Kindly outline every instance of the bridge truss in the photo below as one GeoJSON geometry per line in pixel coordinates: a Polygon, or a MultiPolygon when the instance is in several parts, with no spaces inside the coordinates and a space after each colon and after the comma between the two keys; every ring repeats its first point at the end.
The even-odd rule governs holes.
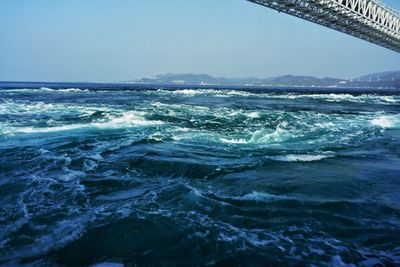
{"type": "Polygon", "coordinates": [[[400,13],[384,5],[379,0],[246,0],[304,19],[331,28],[356,37],[387,48],[400,53],[400,13]]]}

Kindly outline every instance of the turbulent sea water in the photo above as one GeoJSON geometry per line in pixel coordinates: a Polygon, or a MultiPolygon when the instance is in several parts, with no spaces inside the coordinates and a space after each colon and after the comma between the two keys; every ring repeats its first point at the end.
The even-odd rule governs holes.
{"type": "Polygon", "coordinates": [[[356,90],[340,93],[310,91],[268,90],[157,88],[122,89],[88,88],[76,88],[0,89],[0,265],[49,266],[84,266],[102,264],[133,266],[391,266],[400,265],[400,93],[395,91],[383,94],[356,90]]]}

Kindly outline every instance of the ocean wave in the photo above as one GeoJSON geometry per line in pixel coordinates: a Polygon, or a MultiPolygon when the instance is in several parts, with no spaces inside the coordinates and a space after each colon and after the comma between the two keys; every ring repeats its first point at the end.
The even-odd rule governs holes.
{"type": "MultiPolygon", "coordinates": [[[[321,149],[328,146],[340,147],[360,142],[382,135],[374,130],[378,122],[370,123],[378,115],[375,113],[334,115],[311,112],[302,112],[282,113],[278,111],[257,111],[256,114],[261,117],[252,120],[248,115],[256,111],[221,109],[199,109],[195,106],[189,107],[181,105],[169,108],[163,105],[158,113],[168,113],[168,120],[173,125],[178,122],[186,122],[179,127],[171,128],[164,137],[177,141],[188,142],[196,142],[220,145],[224,144],[257,148],[266,147],[285,148],[312,149],[316,148],[321,149]],[[235,125],[235,130],[231,131],[230,125],[235,125]],[[189,123],[187,114],[191,114],[189,123]],[[185,131],[176,130],[182,127],[185,131]]],[[[390,124],[385,126],[394,126],[390,124]]]]}
{"type": "Polygon", "coordinates": [[[91,115],[96,112],[107,112],[113,110],[106,106],[98,105],[94,106],[88,105],[70,104],[56,103],[47,103],[38,101],[36,102],[33,101],[11,100],[0,101],[0,114],[15,115],[37,115],[48,114],[52,115],[59,114],[66,114],[87,115],[91,115]]]}
{"type": "Polygon", "coordinates": [[[223,143],[236,144],[247,144],[250,142],[245,139],[232,139],[222,138],[220,139],[223,143]]]}
{"type": "Polygon", "coordinates": [[[291,162],[308,162],[319,161],[325,159],[334,157],[334,155],[332,154],[290,154],[286,155],[274,156],[267,157],[267,158],[278,161],[291,162]]]}
{"type": "Polygon", "coordinates": [[[267,143],[272,141],[274,142],[278,142],[282,141],[291,135],[289,135],[288,131],[283,128],[289,124],[286,122],[282,122],[284,123],[279,124],[274,131],[264,130],[258,130],[254,132],[249,141],[249,143],[267,143]]]}
{"type": "Polygon", "coordinates": [[[2,125],[0,128],[3,133],[13,134],[20,133],[48,133],[81,129],[97,129],[117,129],[124,128],[139,127],[159,125],[163,124],[163,121],[153,120],[149,120],[144,117],[145,113],[141,112],[128,111],[118,115],[109,115],[106,120],[98,122],[94,122],[83,124],[84,123],[64,125],[45,127],[18,127],[7,125],[2,125]]]}
{"type": "Polygon", "coordinates": [[[289,197],[282,195],[276,195],[264,192],[254,191],[252,192],[241,196],[229,197],[232,199],[242,201],[250,201],[263,202],[267,202],[279,200],[284,200],[293,199],[289,197]]]}
{"type": "Polygon", "coordinates": [[[278,125],[275,130],[267,129],[258,130],[254,131],[248,139],[242,138],[234,138],[230,139],[225,137],[220,137],[220,141],[224,143],[235,144],[263,144],[277,142],[281,142],[287,139],[287,138],[294,137],[294,134],[285,129],[288,125],[286,121],[279,124],[278,125]]]}
{"type": "Polygon", "coordinates": [[[376,117],[370,121],[371,124],[378,127],[383,128],[389,128],[387,129],[394,128],[400,128],[400,114],[395,114],[397,115],[383,115],[376,117]]]}
{"type": "Polygon", "coordinates": [[[44,93],[48,92],[53,93],[83,93],[90,92],[90,90],[88,89],[74,88],[62,88],[58,89],[46,87],[41,87],[39,88],[28,88],[8,89],[2,89],[1,92],[12,93],[44,93]]]}
{"type": "Polygon", "coordinates": [[[320,100],[328,102],[344,102],[363,103],[386,104],[400,103],[400,96],[391,96],[371,94],[354,95],[341,93],[341,94],[336,93],[324,94],[311,94],[289,93],[285,94],[271,93],[264,93],[266,94],[260,93],[260,97],[266,98],[277,99],[288,99],[292,100],[303,99],[307,99],[320,100]]]}
{"type": "Polygon", "coordinates": [[[270,194],[270,193],[259,191],[253,191],[250,193],[245,194],[241,196],[224,195],[210,192],[205,192],[200,189],[195,187],[188,184],[183,185],[192,192],[195,196],[205,198],[210,200],[219,202],[220,204],[224,205],[225,202],[229,202],[233,200],[236,201],[247,201],[266,202],[286,200],[294,200],[296,199],[289,196],[270,194]]]}
{"type": "Polygon", "coordinates": [[[147,93],[155,94],[163,94],[168,95],[168,94],[189,96],[206,95],[211,95],[215,97],[222,97],[237,96],[246,97],[278,99],[310,99],[321,100],[329,102],[344,102],[365,103],[388,104],[400,103],[400,96],[392,96],[372,94],[355,95],[343,93],[316,94],[310,93],[311,94],[291,93],[276,93],[257,91],[256,92],[239,90],[213,89],[184,89],[172,90],[160,89],[156,91],[147,91],[147,93]]]}
{"type": "Polygon", "coordinates": [[[64,89],[51,89],[52,92],[58,92],[71,93],[69,92],[78,93],[85,92],[89,92],[91,91],[87,89],[73,88],[68,88],[64,89]]]}
{"type": "MultiPolygon", "coordinates": [[[[177,94],[188,95],[193,96],[191,95],[208,94],[212,94],[213,92],[213,90],[197,89],[185,89],[181,90],[177,90],[167,91],[173,94],[177,94]]],[[[165,92],[165,90],[161,90],[157,92],[165,92]]]]}
{"type": "MultiPolygon", "coordinates": [[[[258,90],[254,91],[250,90],[230,89],[200,89],[184,88],[186,89],[167,90],[169,89],[145,90],[144,94],[169,95],[180,95],[189,97],[193,97],[203,95],[207,95],[215,97],[237,97],[272,99],[288,99],[292,100],[301,99],[309,99],[320,100],[328,102],[342,102],[365,103],[371,103],[388,105],[400,103],[400,96],[394,95],[363,94],[359,95],[354,95],[346,93],[331,93],[327,94],[321,93],[281,93],[258,90]]],[[[13,93],[23,92],[44,93],[83,93],[92,92],[88,89],[76,88],[58,88],[42,87],[40,88],[5,89],[0,92],[13,93]]],[[[95,91],[99,93],[122,92],[128,92],[116,89],[115,91],[95,91]]],[[[134,90],[130,92],[137,92],[134,90]]]]}
{"type": "Polygon", "coordinates": [[[162,94],[169,95],[167,94],[178,95],[190,96],[203,95],[210,95],[218,97],[239,96],[248,96],[255,95],[255,94],[250,92],[238,90],[234,90],[212,89],[186,89],[170,90],[160,89],[156,91],[147,91],[147,93],[154,94],[154,93],[158,94],[162,94]]]}

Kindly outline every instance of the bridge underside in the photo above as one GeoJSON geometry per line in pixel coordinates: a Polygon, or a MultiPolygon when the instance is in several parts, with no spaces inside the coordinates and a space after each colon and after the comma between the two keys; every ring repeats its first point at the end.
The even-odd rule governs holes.
{"type": "Polygon", "coordinates": [[[246,0],[304,19],[334,29],[353,36],[387,48],[400,53],[400,16],[394,11],[380,5],[376,2],[371,0],[246,0]]]}

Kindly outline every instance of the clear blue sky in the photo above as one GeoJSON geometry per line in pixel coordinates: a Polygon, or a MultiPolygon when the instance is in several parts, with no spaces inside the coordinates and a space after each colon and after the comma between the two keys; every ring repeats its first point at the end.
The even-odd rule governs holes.
{"type": "MultiPolygon", "coordinates": [[[[322,77],[328,76],[349,78],[370,73],[391,70],[400,70],[400,54],[343,34],[251,3],[244,0],[204,0],[198,1],[176,0],[71,0],[65,1],[43,0],[26,0],[12,1],[0,0],[0,80],[39,81],[121,81],[168,72],[181,73],[206,73],[216,76],[241,77],[253,76],[266,77],[286,74],[311,75],[322,77]]],[[[399,5],[399,0],[387,0],[388,4],[399,5]]]]}

